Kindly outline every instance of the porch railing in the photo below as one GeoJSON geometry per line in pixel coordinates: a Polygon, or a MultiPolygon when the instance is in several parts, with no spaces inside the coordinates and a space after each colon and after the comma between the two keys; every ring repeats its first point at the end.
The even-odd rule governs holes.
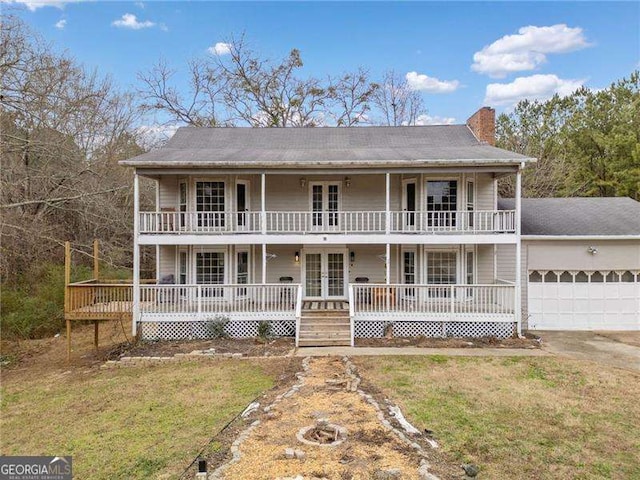
{"type": "Polygon", "coordinates": [[[515,233],[515,210],[496,210],[494,211],[455,211],[391,212],[391,233],[454,233],[458,232],[471,233],[515,233]]]}
{"type": "MultiPolygon", "coordinates": [[[[515,210],[510,210],[481,211],[412,212],[404,211],[390,211],[389,229],[391,233],[424,234],[451,233],[515,233],[515,210]]],[[[387,217],[385,211],[347,211],[325,212],[295,211],[266,211],[264,221],[266,234],[303,234],[310,233],[363,234],[382,233],[387,232],[387,217]]],[[[249,212],[140,212],[140,232],[146,234],[180,233],[201,234],[223,234],[262,233],[262,214],[259,210],[249,212]]]]}
{"type": "Polygon", "coordinates": [[[479,321],[515,321],[515,287],[511,285],[449,285],[371,284],[351,284],[352,296],[352,317],[358,320],[377,320],[384,319],[391,320],[401,318],[409,320],[479,321]]]}
{"type": "Polygon", "coordinates": [[[67,295],[65,307],[65,317],[71,319],[75,318],[90,319],[103,319],[115,317],[132,312],[132,284],[97,283],[94,279],[90,281],[80,282],[67,285],[67,295]]]}
{"type": "Polygon", "coordinates": [[[141,286],[140,310],[142,318],[146,320],[169,318],[183,316],[204,320],[220,315],[241,319],[272,320],[295,320],[300,310],[301,297],[299,293],[300,288],[299,284],[234,284],[216,285],[193,284],[189,285],[147,285],[141,286]]]}

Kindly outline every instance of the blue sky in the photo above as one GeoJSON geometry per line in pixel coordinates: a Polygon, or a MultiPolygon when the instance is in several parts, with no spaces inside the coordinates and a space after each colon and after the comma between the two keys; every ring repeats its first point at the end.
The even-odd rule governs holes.
{"type": "Polygon", "coordinates": [[[210,55],[206,49],[242,31],[254,49],[272,58],[282,57],[292,48],[300,49],[305,63],[304,72],[316,76],[333,75],[362,66],[369,68],[374,78],[389,68],[408,78],[423,96],[430,115],[423,122],[462,122],[481,105],[488,104],[504,112],[519,98],[546,98],[555,92],[566,93],[582,84],[592,88],[601,88],[637,69],[640,61],[640,2],[542,2],[354,3],[280,3],[150,2],[75,2],[22,0],[14,8],[23,19],[57,48],[66,50],[87,66],[109,74],[124,88],[135,87],[137,72],[147,69],[161,57],[176,67],[182,67],[190,57],[210,55]]]}

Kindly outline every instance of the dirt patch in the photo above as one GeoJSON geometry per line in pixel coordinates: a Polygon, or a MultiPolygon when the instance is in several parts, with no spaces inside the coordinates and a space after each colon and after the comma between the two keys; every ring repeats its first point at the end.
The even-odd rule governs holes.
{"type": "MultiPolygon", "coordinates": [[[[303,384],[295,394],[284,396],[280,402],[266,412],[262,403],[260,409],[245,420],[245,425],[261,420],[239,447],[240,459],[225,469],[224,478],[228,480],[249,478],[256,479],[269,479],[301,476],[333,479],[365,479],[376,478],[377,472],[397,469],[405,479],[417,479],[422,455],[384,426],[378,417],[377,410],[357,392],[346,388],[337,389],[335,384],[326,381],[344,377],[345,365],[340,359],[333,357],[312,358],[303,384]],[[346,430],[345,441],[329,448],[299,443],[297,436],[301,429],[317,423],[318,419],[325,419],[330,425],[338,425],[346,430]],[[287,458],[286,449],[298,449],[304,452],[303,457],[287,458]]],[[[442,479],[459,478],[458,469],[448,464],[437,451],[430,450],[427,458],[431,471],[442,479]]],[[[212,471],[219,466],[211,456],[208,460],[212,471]]]]}
{"type": "Polygon", "coordinates": [[[253,338],[241,339],[224,338],[219,339],[180,341],[139,342],[134,346],[120,345],[108,352],[108,359],[115,360],[123,356],[130,356],[135,357],[139,356],[160,357],[172,356],[178,353],[189,353],[195,350],[205,350],[214,349],[216,353],[240,353],[246,356],[258,357],[263,356],[285,356],[295,348],[294,338],[278,338],[265,341],[253,338]]]}
{"type": "Polygon", "coordinates": [[[540,348],[540,341],[535,336],[528,336],[525,338],[512,338],[500,339],[493,337],[471,338],[434,338],[420,336],[416,337],[369,338],[359,338],[355,339],[355,345],[363,347],[409,347],[432,348],[520,348],[525,349],[540,348]]]}
{"type": "Polygon", "coordinates": [[[598,332],[598,335],[602,336],[615,341],[626,344],[631,346],[640,347],[640,331],[620,331],[618,332],[598,332]]]}

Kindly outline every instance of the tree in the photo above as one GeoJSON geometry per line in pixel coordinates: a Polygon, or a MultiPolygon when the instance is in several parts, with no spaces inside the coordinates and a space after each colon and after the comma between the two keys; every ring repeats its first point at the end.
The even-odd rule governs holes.
{"type": "Polygon", "coordinates": [[[148,72],[138,74],[143,86],[140,91],[145,111],[157,113],[166,117],[169,122],[198,126],[227,126],[246,125],[254,127],[298,127],[321,126],[333,121],[338,126],[352,126],[366,121],[377,85],[369,81],[369,73],[362,68],[352,73],[346,73],[335,79],[330,77],[325,81],[312,77],[301,77],[299,73],[303,66],[300,50],[292,49],[286,57],[276,62],[264,58],[249,47],[242,36],[227,41],[228,53],[190,61],[188,65],[189,91],[182,93],[171,83],[176,72],[161,61],[148,72]]]}
{"type": "Polygon", "coordinates": [[[415,125],[419,116],[427,113],[421,94],[410,87],[405,79],[397,74],[392,70],[384,73],[382,81],[376,89],[372,96],[372,102],[378,110],[379,116],[375,121],[376,124],[391,126],[415,125]]]}
{"type": "MultiPolygon", "coordinates": [[[[523,192],[525,196],[628,196],[640,200],[640,73],[636,71],[626,78],[614,83],[607,88],[599,91],[582,88],[567,97],[556,96],[544,102],[520,101],[510,114],[501,114],[497,122],[497,146],[538,158],[538,162],[524,171],[523,179],[523,192]]],[[[513,196],[513,182],[507,181],[500,184],[502,195],[513,196]]]]}
{"type": "Polygon", "coordinates": [[[2,250],[2,270],[4,279],[14,279],[33,265],[61,257],[60,245],[68,239],[88,246],[94,236],[103,239],[108,258],[121,266],[130,263],[132,214],[131,173],[115,164],[117,160],[142,152],[137,145],[135,127],[137,115],[131,95],[117,91],[109,79],[85,70],[67,55],[56,53],[15,16],[3,16],[0,43],[0,74],[2,81],[2,93],[0,99],[0,148],[2,152],[1,192],[0,199],[2,250]]]}

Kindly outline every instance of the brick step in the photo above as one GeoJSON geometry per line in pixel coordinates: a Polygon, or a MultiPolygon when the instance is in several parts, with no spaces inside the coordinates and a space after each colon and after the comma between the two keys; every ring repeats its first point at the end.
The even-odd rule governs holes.
{"type": "Polygon", "coordinates": [[[321,340],[317,339],[311,340],[306,340],[300,339],[299,343],[299,347],[334,346],[350,346],[350,339],[344,340],[336,340],[332,339],[326,340],[321,340]]]}

